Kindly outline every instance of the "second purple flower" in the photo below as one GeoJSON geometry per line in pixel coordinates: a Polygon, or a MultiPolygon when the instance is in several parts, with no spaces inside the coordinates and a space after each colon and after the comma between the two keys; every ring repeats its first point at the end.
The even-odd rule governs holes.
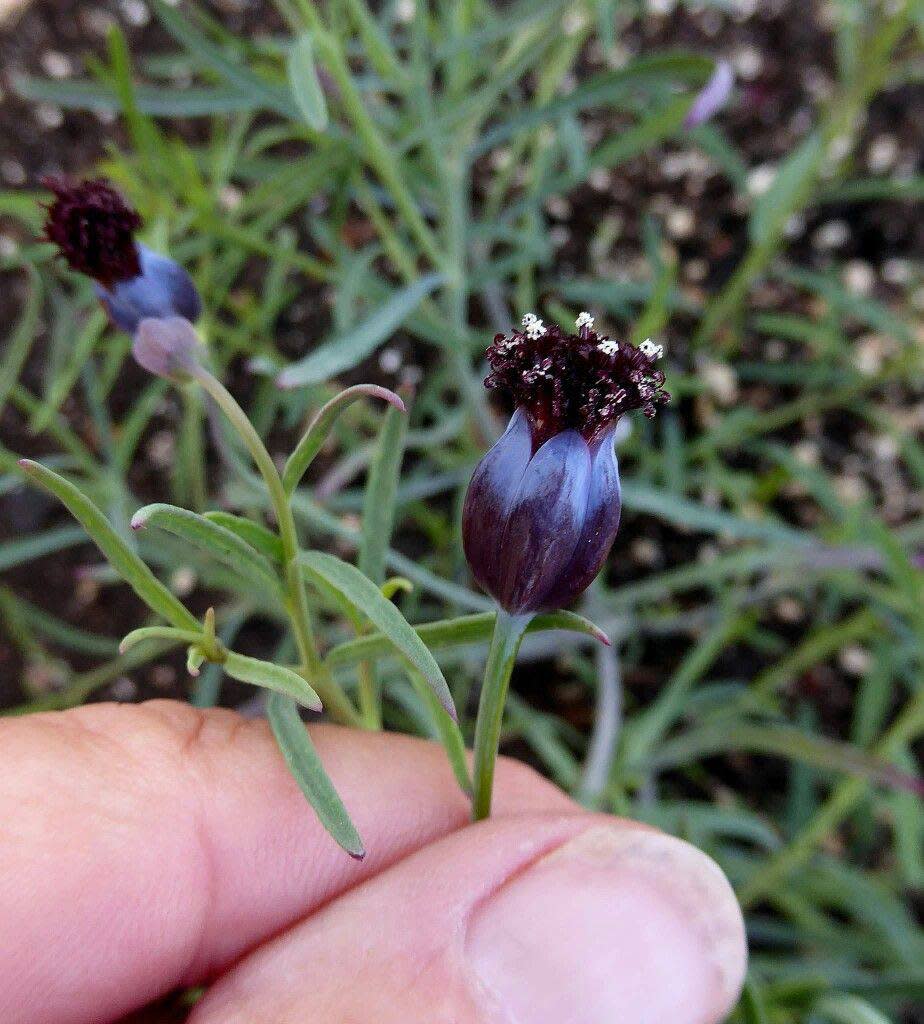
{"type": "Polygon", "coordinates": [[[648,340],[638,347],[596,334],[590,314],[582,313],[576,323],[578,334],[567,334],[529,314],[523,318],[523,330],[496,336],[487,353],[491,370],[485,386],[505,392],[516,407],[506,432],[477,466],[467,493],[463,513],[464,550],[475,577],[505,611],[516,615],[564,607],[581,594],[600,570],[618,530],[621,508],[619,474],[612,440],[616,424],[623,413],[640,408],[649,417],[670,397],[663,389],[664,375],[654,364],[663,349],[648,340]]]}

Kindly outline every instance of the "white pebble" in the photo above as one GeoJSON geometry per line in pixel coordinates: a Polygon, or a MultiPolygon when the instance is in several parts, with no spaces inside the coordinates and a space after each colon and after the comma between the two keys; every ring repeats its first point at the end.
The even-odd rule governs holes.
{"type": "Polygon", "coordinates": [[[766,193],[771,187],[776,177],[777,171],[777,166],[770,164],[762,164],[755,168],[748,174],[747,181],[747,187],[752,196],[757,196],[766,193]]]}

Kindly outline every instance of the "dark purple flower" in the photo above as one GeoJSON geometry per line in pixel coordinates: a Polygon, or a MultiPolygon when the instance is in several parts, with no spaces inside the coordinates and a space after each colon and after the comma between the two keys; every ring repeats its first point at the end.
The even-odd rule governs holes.
{"type": "Polygon", "coordinates": [[[201,313],[201,302],[197,291],[187,272],[170,258],[154,252],[134,239],[143,220],[115,189],[101,179],[72,183],[63,179],[51,178],[43,181],[56,197],[47,210],[45,238],[55,244],[72,269],[90,277],[96,282],[96,293],[116,326],[133,335],[143,318],[180,316],[194,322],[201,313]]]}
{"type": "Polygon", "coordinates": [[[492,370],[485,383],[508,393],[516,407],[504,436],[489,450],[475,471],[463,507],[463,536],[465,553],[476,579],[510,614],[557,609],[572,602],[592,582],[610,550],[619,525],[621,507],[619,473],[613,443],[614,427],[623,413],[640,408],[649,416],[670,397],[663,391],[664,375],[653,363],[662,350],[648,341],[639,347],[596,335],[589,314],[580,314],[577,335],[566,335],[557,327],[546,328],[535,316],[524,317],[524,330],[496,336],[487,354],[492,370]]]}
{"type": "Polygon", "coordinates": [[[197,290],[188,274],[179,264],[139,243],[138,248],[141,271],[139,275],[106,288],[97,283],[96,293],[114,324],[128,334],[134,334],[142,320],[149,318],[165,318],[178,316],[195,323],[201,314],[201,301],[197,290]]]}

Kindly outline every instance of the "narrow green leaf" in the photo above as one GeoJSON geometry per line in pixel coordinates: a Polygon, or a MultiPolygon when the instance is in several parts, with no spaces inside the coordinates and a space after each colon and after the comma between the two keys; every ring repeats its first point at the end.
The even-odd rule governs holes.
{"type": "Polygon", "coordinates": [[[194,644],[198,643],[202,638],[202,631],[197,632],[160,626],[138,628],[132,631],[123,638],[119,645],[119,653],[123,654],[139,644],[154,640],[171,642],[174,646],[194,644]]]}
{"type": "Polygon", "coordinates": [[[430,652],[418,635],[395,606],[383,596],[378,586],[353,566],[331,555],[316,550],[301,555],[300,563],[310,577],[335,590],[364,617],[380,630],[397,650],[416,668],[420,671],[446,711],[455,719],[456,714],[450,691],[441,670],[430,652]]]}
{"type": "Polygon", "coordinates": [[[472,147],[471,154],[473,158],[482,155],[521,132],[587,109],[600,106],[608,107],[650,85],[663,88],[664,82],[672,80],[697,85],[706,83],[715,63],[704,56],[679,54],[657,54],[637,59],[622,69],[603,72],[593,76],[565,95],[560,96],[543,106],[519,111],[513,118],[490,128],[472,147]]]}
{"type": "Polygon", "coordinates": [[[41,309],[43,294],[40,277],[30,264],[24,264],[30,279],[29,293],[20,319],[9,336],[0,365],[0,410],[4,407],[10,390],[17,379],[28,355],[36,335],[41,309]]]}
{"type": "Polygon", "coordinates": [[[68,525],[53,528],[27,536],[0,543],[0,572],[5,572],[19,565],[32,561],[45,555],[57,552],[86,542],[86,531],[76,526],[68,525]]]}
{"type": "Polygon", "coordinates": [[[329,118],[325,97],[318,78],[314,57],[312,41],[310,33],[305,33],[296,40],[288,55],[287,70],[290,89],[296,104],[309,127],[322,133],[328,126],[329,118]]]}
{"type": "Polygon", "coordinates": [[[357,559],[358,569],[376,583],[381,584],[386,576],[386,554],[390,544],[394,526],[396,497],[409,419],[402,405],[401,409],[395,406],[387,410],[375,454],[372,461],[364,497],[361,539],[357,559]]]}
{"type": "Polygon", "coordinates": [[[792,212],[800,207],[807,197],[824,154],[824,143],[819,133],[813,133],[785,159],[778,169],[770,188],[755,201],[749,224],[749,232],[753,244],[758,245],[770,244],[778,237],[792,212]]]}
{"type": "Polygon", "coordinates": [[[305,679],[293,670],[234,652],[228,652],[227,657],[223,664],[226,674],[239,681],[259,686],[291,697],[310,710],[317,712],[322,711],[322,704],[318,695],[305,679]]]}
{"type": "Polygon", "coordinates": [[[466,756],[465,742],[457,722],[448,715],[420,673],[412,669],[407,673],[415,692],[429,713],[437,736],[443,746],[457,782],[463,792],[470,797],[472,790],[472,781],[466,756]]]}
{"type": "Polygon", "coordinates": [[[217,510],[203,512],[204,518],[236,534],[238,537],[272,562],[281,562],[283,558],[283,549],[281,540],[274,532],[261,524],[229,512],[217,510]]]}
{"type": "Polygon", "coordinates": [[[277,386],[287,389],[323,382],[355,366],[369,355],[382,342],[394,333],[427,295],[431,293],[444,279],[441,274],[428,274],[394,294],[369,317],[354,329],[319,346],[303,359],[284,368],[276,379],[277,386]]]}
{"type": "Polygon", "coordinates": [[[196,58],[209,67],[228,83],[241,93],[249,95],[267,109],[273,110],[289,118],[296,118],[298,112],[285,90],[277,87],[252,71],[242,62],[231,59],[223,50],[204,35],[183,15],[162,0],[154,0],[154,7],[158,18],[169,33],[196,58]]]}
{"type": "Polygon", "coordinates": [[[271,728],[288,767],[303,794],[317,813],[319,820],[334,840],[353,858],[362,859],[365,855],[365,850],[361,839],[321,762],[305,725],[301,720],[294,702],[273,693],[269,699],[267,713],[271,728]]]}
{"type": "MultiPolygon", "coordinates": [[[[496,613],[492,611],[433,622],[414,627],[415,632],[428,649],[432,650],[469,644],[488,643],[493,633],[496,613]]],[[[366,660],[373,660],[388,654],[393,645],[387,637],[379,633],[348,641],[332,649],[325,660],[330,669],[344,669],[366,660]]],[[[583,633],[609,645],[609,641],[601,630],[588,620],[574,613],[560,611],[535,617],[527,629],[527,634],[551,630],[560,630],[583,633]]]]}
{"type": "Polygon", "coordinates": [[[260,586],[275,594],[280,593],[280,583],[266,559],[236,533],[210,519],[191,511],[167,504],[156,503],[144,507],[135,513],[131,521],[132,528],[136,530],[153,525],[170,533],[205,551],[237,572],[243,573],[260,586]]]}
{"type": "Polygon", "coordinates": [[[812,1008],[812,1018],[825,1020],[835,1024],[891,1024],[891,1018],[886,1016],[878,1009],[865,1000],[855,995],[849,994],[832,993],[819,1000],[812,1008]]]}
{"type": "Polygon", "coordinates": [[[736,721],[731,729],[726,721],[709,723],[662,742],[656,752],[638,761],[633,765],[661,770],[689,764],[700,759],[729,751],[761,753],[779,756],[820,768],[851,774],[892,789],[924,795],[924,780],[903,771],[874,753],[789,726],[752,724],[736,721]]]}
{"type": "Polygon", "coordinates": [[[325,442],[336,419],[354,402],[363,397],[378,397],[389,403],[402,413],[405,411],[404,403],[398,395],[388,389],[377,385],[363,384],[347,388],[324,405],[314,418],[286,463],[283,474],[283,483],[287,493],[291,493],[296,487],[325,442]]]}
{"type": "Polygon", "coordinates": [[[149,568],[125,543],[90,499],[73,484],[40,464],[29,460],[21,460],[19,464],[25,474],[37,484],[58,498],[78,520],[116,571],[151,609],[181,629],[200,631],[199,622],[168,589],[157,579],[149,568]]]}
{"type": "MultiPolygon", "coordinates": [[[[222,86],[175,89],[159,84],[155,86],[136,85],[137,109],[145,115],[163,117],[208,117],[255,110],[261,106],[258,98],[253,94],[222,86]]],[[[114,91],[105,84],[87,80],[52,81],[23,75],[13,75],[13,88],[21,98],[32,101],[52,103],[63,108],[115,114],[121,112],[121,104],[114,91]]]]}

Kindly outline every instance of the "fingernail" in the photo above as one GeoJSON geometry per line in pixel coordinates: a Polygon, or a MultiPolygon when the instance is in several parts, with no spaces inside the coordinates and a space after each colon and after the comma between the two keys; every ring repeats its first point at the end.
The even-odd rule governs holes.
{"type": "Polygon", "coordinates": [[[715,863],[694,846],[664,834],[633,827],[603,825],[588,830],[509,880],[476,909],[466,936],[466,955],[476,999],[482,1000],[487,1017],[515,1024],[601,1024],[619,1020],[631,1024],[711,1024],[722,1019],[736,1001],[745,972],[745,941],[741,913],[729,883],[715,863]]]}

